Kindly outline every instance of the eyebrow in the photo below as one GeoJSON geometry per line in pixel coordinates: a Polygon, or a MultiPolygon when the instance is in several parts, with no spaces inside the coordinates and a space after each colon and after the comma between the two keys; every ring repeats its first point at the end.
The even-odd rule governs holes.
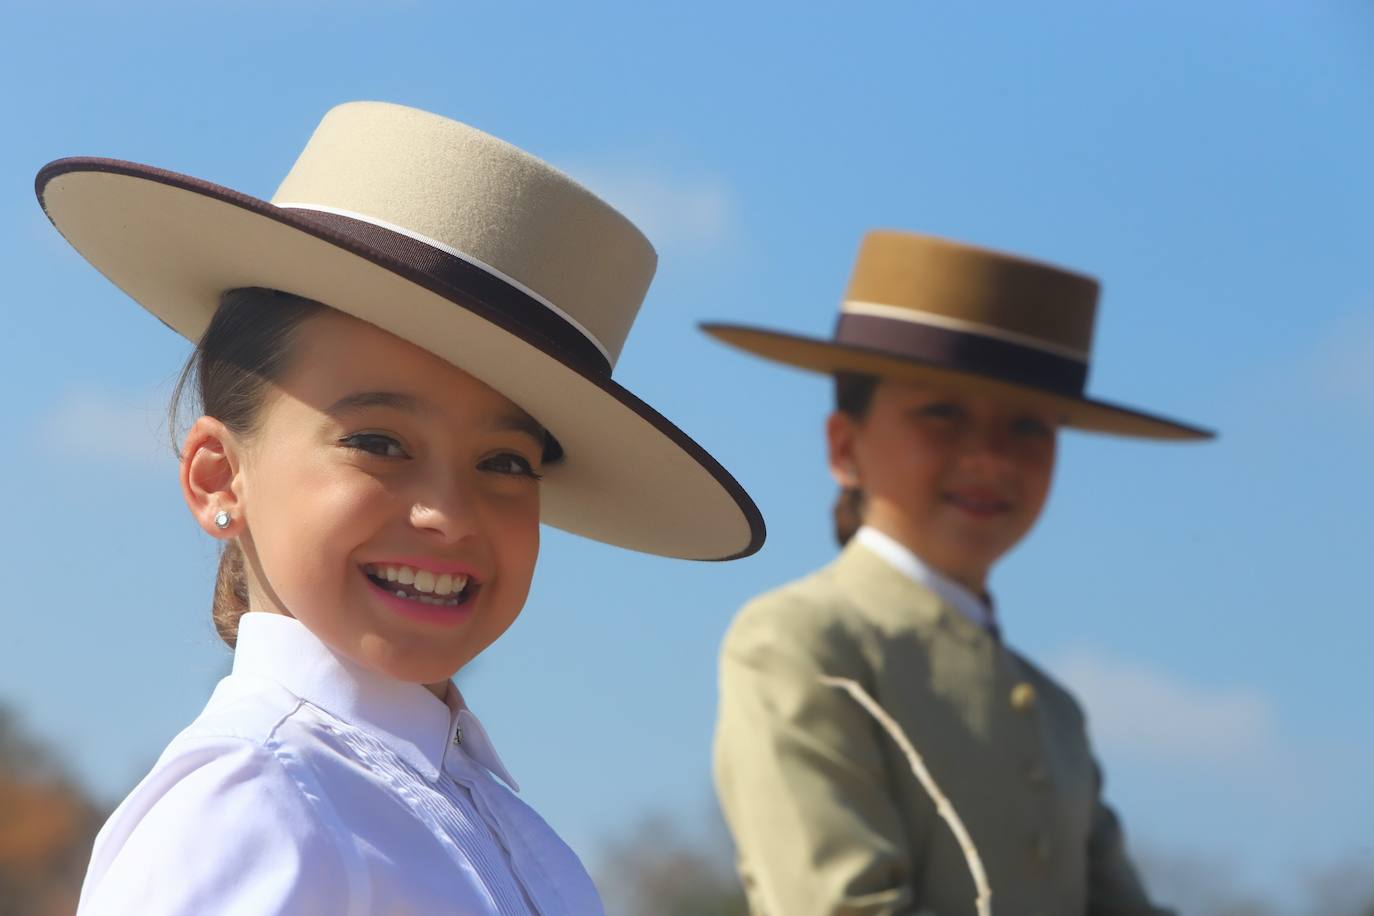
{"type": "MultiPolygon", "coordinates": [[[[329,407],[327,413],[334,415],[344,415],[366,409],[378,407],[390,408],[415,415],[433,414],[437,412],[428,402],[409,394],[386,391],[365,391],[351,394],[341,398],[329,407]]],[[[493,430],[520,432],[526,434],[539,443],[545,442],[549,435],[546,429],[532,417],[517,407],[499,414],[491,424],[493,430]]]]}
{"type": "Polygon", "coordinates": [[[351,394],[341,398],[329,407],[327,412],[335,415],[346,414],[373,407],[386,407],[414,414],[433,412],[430,408],[413,395],[384,391],[365,391],[351,394]]]}
{"type": "Polygon", "coordinates": [[[516,408],[516,410],[504,413],[496,419],[493,425],[496,430],[503,431],[509,431],[525,433],[538,443],[543,444],[549,439],[549,433],[545,428],[525,412],[516,408]]]}

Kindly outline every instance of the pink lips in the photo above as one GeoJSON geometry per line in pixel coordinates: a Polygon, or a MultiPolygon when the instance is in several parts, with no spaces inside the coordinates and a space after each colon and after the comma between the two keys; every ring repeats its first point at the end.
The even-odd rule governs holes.
{"type": "Polygon", "coordinates": [[[977,492],[954,492],[945,494],[945,500],[962,511],[976,518],[982,519],[991,518],[1005,513],[1011,509],[1011,502],[992,494],[977,492]]]}

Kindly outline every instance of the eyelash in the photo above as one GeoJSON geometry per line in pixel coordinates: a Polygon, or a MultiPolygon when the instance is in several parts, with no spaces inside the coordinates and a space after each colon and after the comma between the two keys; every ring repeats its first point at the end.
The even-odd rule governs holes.
{"type": "MultiPolygon", "coordinates": [[[[339,440],[344,447],[364,452],[377,457],[410,459],[394,438],[381,434],[361,433],[351,435],[339,440]],[[386,449],[393,446],[402,454],[396,455],[385,454],[386,449]],[[369,446],[381,446],[380,450],[369,446]]],[[[502,453],[486,459],[479,463],[478,468],[512,476],[528,477],[536,481],[543,480],[543,475],[535,471],[530,461],[523,456],[515,453],[502,453]],[[504,459],[516,466],[514,470],[502,470],[491,465],[504,459]]]]}
{"type": "Polygon", "coordinates": [[[513,471],[496,471],[500,473],[515,476],[527,477],[535,481],[543,480],[543,475],[535,471],[527,458],[515,453],[502,453],[484,460],[478,465],[479,469],[497,470],[488,466],[497,461],[507,460],[516,464],[517,469],[513,471]]]}
{"type": "Polygon", "coordinates": [[[1028,418],[1023,418],[1015,422],[1013,426],[1014,430],[1020,435],[1035,438],[1039,438],[1047,436],[1051,431],[1050,427],[1041,421],[1028,418]]]}
{"type": "Polygon", "coordinates": [[[338,441],[347,448],[364,452],[378,457],[391,458],[409,458],[400,445],[394,438],[379,434],[361,433],[347,436],[338,441]],[[362,443],[382,444],[384,450],[386,446],[394,446],[402,453],[399,455],[389,455],[382,451],[377,451],[362,443]]]}
{"type": "Polygon", "coordinates": [[[947,402],[937,402],[924,406],[919,410],[922,415],[939,419],[954,419],[962,416],[962,410],[955,404],[947,402]]]}

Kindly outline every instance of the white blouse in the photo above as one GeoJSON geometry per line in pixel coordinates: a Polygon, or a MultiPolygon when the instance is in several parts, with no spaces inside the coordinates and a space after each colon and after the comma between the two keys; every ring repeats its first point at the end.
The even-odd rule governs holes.
{"type": "Polygon", "coordinates": [[[451,683],[445,704],[425,688],[372,673],[333,653],[297,620],[276,614],[250,613],[242,617],[232,673],[218,685],[201,716],[173,740],[150,772],[110,817],[97,838],[80,899],[80,916],[192,914],[323,914],[347,916],[366,914],[500,914],[602,914],[600,898],[578,858],[543,820],[510,790],[517,789],[482,727],[451,683]]]}

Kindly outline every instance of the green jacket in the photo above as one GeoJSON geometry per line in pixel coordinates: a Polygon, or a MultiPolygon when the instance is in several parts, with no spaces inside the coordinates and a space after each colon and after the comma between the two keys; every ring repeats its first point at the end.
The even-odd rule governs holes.
{"type": "Polygon", "coordinates": [[[1166,914],[1150,905],[1126,853],[1117,819],[1101,799],[1102,781],[1088,743],[1082,712],[1069,692],[957,611],[859,544],[851,544],[831,566],[750,602],[738,615],[723,643],[715,753],[716,787],[739,854],[741,872],[754,914],[785,916],[935,913],[944,916],[975,913],[975,889],[961,849],[893,741],[847,693],[816,681],[823,674],[855,679],[897,720],[962,818],[984,862],[996,915],[1166,914]]]}

